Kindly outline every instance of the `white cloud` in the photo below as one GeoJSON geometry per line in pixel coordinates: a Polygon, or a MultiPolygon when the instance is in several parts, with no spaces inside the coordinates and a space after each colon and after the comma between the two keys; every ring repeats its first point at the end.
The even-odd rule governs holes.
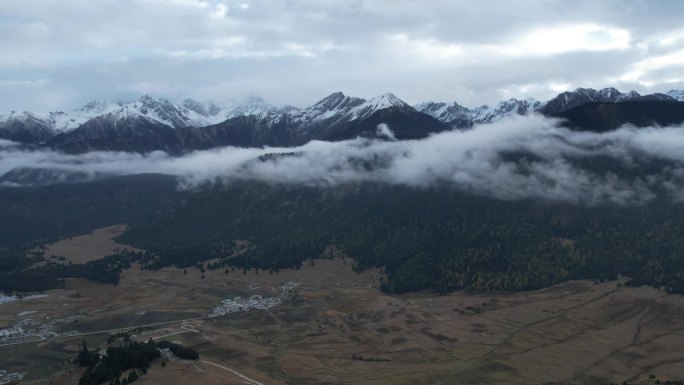
{"type": "Polygon", "coordinates": [[[368,182],[403,185],[418,188],[440,185],[508,200],[527,199],[546,199],[592,205],[608,202],[623,204],[639,204],[654,199],[661,190],[668,191],[671,199],[681,200],[684,196],[684,126],[667,128],[625,128],[605,133],[576,132],[558,127],[557,121],[535,116],[511,118],[487,125],[478,126],[471,130],[440,133],[422,140],[394,141],[359,139],[337,142],[312,142],[296,148],[220,148],[196,152],[180,157],[173,157],[161,152],[142,154],[107,152],[94,152],[78,155],[68,155],[49,150],[24,150],[5,141],[0,141],[0,175],[18,167],[34,167],[91,173],[129,174],[134,173],[162,173],[183,177],[189,185],[219,179],[229,181],[252,179],[273,183],[327,186],[347,183],[368,182]],[[597,156],[602,156],[601,163],[614,162],[615,174],[592,166],[597,156]],[[655,160],[665,160],[666,167],[648,167],[634,172],[639,165],[654,165],[655,160]],[[286,154],[267,157],[258,158],[268,154],[286,154]]]}
{"type": "Polygon", "coordinates": [[[624,50],[631,47],[631,39],[630,32],[626,29],[613,28],[608,26],[595,24],[571,24],[559,26],[542,26],[509,38],[499,43],[471,44],[439,41],[433,38],[425,39],[414,39],[404,33],[397,34],[389,37],[390,43],[394,45],[396,50],[424,61],[449,59],[451,64],[466,65],[470,63],[493,62],[499,60],[510,61],[518,57],[550,56],[573,52],[586,51],[598,51],[624,50]]]}
{"type": "Polygon", "coordinates": [[[683,81],[682,77],[669,78],[660,76],[658,72],[663,69],[670,68],[680,72],[684,69],[684,49],[672,52],[666,54],[649,57],[640,61],[633,63],[629,71],[618,77],[619,81],[634,82],[648,87],[652,87],[658,84],[665,83],[674,83],[683,81]]]}
{"type": "Polygon", "coordinates": [[[554,55],[577,51],[605,51],[626,49],[630,48],[631,33],[626,29],[614,28],[606,25],[590,24],[571,24],[559,26],[545,26],[537,28],[523,35],[514,43],[500,48],[503,52],[515,55],[554,55]]]}
{"type": "Polygon", "coordinates": [[[224,4],[216,4],[211,14],[212,17],[217,18],[224,18],[227,14],[229,10],[228,6],[224,4]]]}

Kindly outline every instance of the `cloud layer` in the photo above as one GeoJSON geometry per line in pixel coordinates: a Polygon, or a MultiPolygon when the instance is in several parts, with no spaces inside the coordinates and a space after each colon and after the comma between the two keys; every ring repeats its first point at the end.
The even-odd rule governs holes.
{"type": "Polygon", "coordinates": [[[684,1],[541,1],[527,0],[513,2],[487,1],[476,2],[388,0],[326,1],[310,0],[283,1],[251,0],[105,0],[99,1],[7,0],[0,2],[0,102],[3,110],[43,110],[75,108],[94,98],[130,99],[144,93],[173,98],[195,97],[200,99],[235,97],[257,94],[276,104],[309,105],[321,97],[338,90],[365,98],[390,91],[412,103],[427,100],[455,100],[469,107],[522,95],[546,99],[560,91],[581,86],[598,88],[608,86],[647,92],[684,88],[683,66],[684,38],[680,15],[684,14],[684,1]]]}
{"type": "MultiPolygon", "coordinates": [[[[278,184],[299,184],[319,186],[333,186],[348,183],[367,182],[393,184],[422,188],[443,186],[508,200],[527,199],[542,199],[592,205],[605,203],[638,204],[663,196],[679,201],[684,199],[684,126],[667,128],[637,128],[626,127],[607,133],[574,132],[560,127],[557,121],[538,116],[516,117],[477,127],[470,130],[440,133],[422,140],[405,141],[358,139],[339,142],[311,142],[298,148],[222,148],[195,152],[182,157],[172,157],[162,152],[139,154],[115,152],[94,152],[78,155],[69,155],[49,150],[28,150],[6,141],[0,141],[0,175],[16,168],[29,167],[99,174],[163,173],[182,177],[187,187],[218,179],[226,181],[260,180],[278,184]]],[[[380,127],[391,138],[390,128],[380,127]]]]}

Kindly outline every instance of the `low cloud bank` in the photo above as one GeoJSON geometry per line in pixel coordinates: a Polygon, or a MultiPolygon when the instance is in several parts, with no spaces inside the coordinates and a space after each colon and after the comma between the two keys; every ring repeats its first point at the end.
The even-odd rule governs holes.
{"type": "MultiPolygon", "coordinates": [[[[173,157],[161,152],[142,154],[115,152],[92,152],[75,156],[49,150],[27,150],[6,141],[0,141],[0,176],[16,168],[28,167],[95,174],[109,174],[160,173],[181,176],[190,185],[215,180],[262,180],[274,183],[331,186],[353,182],[370,182],[405,185],[420,188],[444,185],[503,199],[548,199],[592,205],[608,202],[622,204],[640,204],[664,195],[673,200],[684,201],[684,126],[665,128],[624,128],[606,133],[574,132],[559,126],[558,121],[537,116],[513,118],[463,131],[441,133],[422,140],[403,141],[358,139],[339,142],[312,142],[296,148],[281,148],[249,149],[229,147],[195,152],[181,157],[173,157]]],[[[386,126],[381,129],[389,139],[393,135],[386,126]]]]}

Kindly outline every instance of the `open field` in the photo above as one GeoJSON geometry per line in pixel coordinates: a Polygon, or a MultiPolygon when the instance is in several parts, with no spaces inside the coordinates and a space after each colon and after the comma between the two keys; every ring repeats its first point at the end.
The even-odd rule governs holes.
{"type": "MultiPolygon", "coordinates": [[[[68,316],[84,316],[76,321],[57,323],[58,329],[94,332],[205,316],[225,298],[258,294],[264,297],[281,295],[281,282],[298,281],[296,304],[291,300],[292,294],[281,297],[284,304],[273,308],[195,320],[145,327],[139,338],[163,338],[195,348],[206,363],[170,362],[165,368],[155,362],[149,373],[140,379],[141,384],[236,384],[248,382],[235,373],[262,384],[347,384],[370,385],[393,384],[518,384],[553,383],[606,384],[610,381],[636,380],[645,381],[652,372],[660,379],[684,378],[684,296],[669,295],[651,288],[623,288],[615,282],[597,284],[576,281],[533,292],[504,294],[478,294],[456,293],[440,297],[427,293],[388,297],[376,290],[382,273],[372,270],[358,275],[341,259],[316,261],[316,265],[275,273],[207,271],[203,280],[198,270],[163,269],[157,272],[142,271],[136,266],[125,272],[118,287],[93,283],[85,280],[70,280],[64,290],[52,290],[47,297],[0,305],[0,312],[8,319],[64,319],[68,316]]],[[[74,374],[62,363],[83,337],[12,346],[0,346],[0,368],[28,372],[25,383],[37,383],[50,374],[54,383],[74,383],[74,374]]],[[[86,335],[90,347],[102,342],[107,334],[86,335]]]]}
{"type": "Polygon", "coordinates": [[[65,239],[49,244],[45,245],[45,255],[47,259],[53,256],[66,258],[66,260],[75,263],[85,263],[89,261],[96,260],[115,253],[117,249],[127,249],[133,251],[141,251],[133,247],[118,243],[113,239],[125,231],[127,225],[123,224],[119,224],[94,230],[91,234],[86,234],[65,239]]]}

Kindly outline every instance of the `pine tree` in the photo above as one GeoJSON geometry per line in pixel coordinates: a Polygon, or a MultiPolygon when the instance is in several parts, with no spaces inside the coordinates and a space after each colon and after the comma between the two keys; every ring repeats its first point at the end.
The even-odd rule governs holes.
{"type": "Polygon", "coordinates": [[[81,348],[79,349],[78,358],[79,366],[90,366],[92,362],[92,353],[88,350],[87,346],[86,341],[87,340],[83,339],[81,348]]]}
{"type": "Polygon", "coordinates": [[[137,372],[135,371],[131,371],[128,376],[128,382],[129,384],[137,380],[138,378],[137,372]]]}

